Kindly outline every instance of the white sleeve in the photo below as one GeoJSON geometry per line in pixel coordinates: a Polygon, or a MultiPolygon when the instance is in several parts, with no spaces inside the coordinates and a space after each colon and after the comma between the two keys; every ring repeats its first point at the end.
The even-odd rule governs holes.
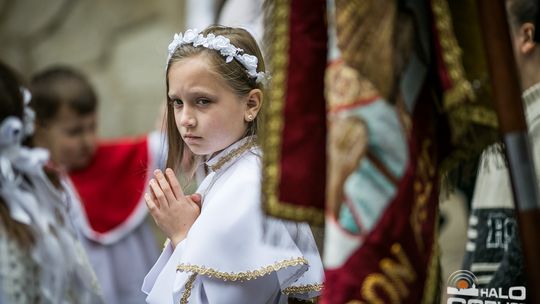
{"type": "Polygon", "coordinates": [[[151,269],[144,279],[141,291],[148,295],[147,300],[146,298],[147,303],[172,303],[173,298],[172,297],[173,283],[175,279],[176,271],[176,266],[181,257],[185,243],[185,239],[174,248],[170,242],[166,246],[157,261],[151,269]]]}

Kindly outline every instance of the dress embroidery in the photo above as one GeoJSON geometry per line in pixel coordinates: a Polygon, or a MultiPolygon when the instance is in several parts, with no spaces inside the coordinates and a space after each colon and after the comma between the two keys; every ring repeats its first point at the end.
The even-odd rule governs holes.
{"type": "MultiPolygon", "coordinates": [[[[264,262],[261,262],[259,267],[255,266],[236,268],[235,267],[224,269],[220,263],[206,264],[205,261],[196,258],[192,259],[188,255],[184,255],[181,260],[177,262],[176,273],[183,272],[188,276],[183,280],[184,291],[180,292],[179,298],[176,298],[177,303],[187,303],[192,293],[197,293],[198,287],[196,284],[197,276],[204,276],[199,278],[199,286],[204,286],[204,279],[215,279],[226,282],[243,282],[251,280],[255,280],[271,274],[275,272],[279,272],[292,267],[293,272],[289,274],[291,277],[297,275],[302,271],[306,271],[309,264],[307,259],[301,255],[299,256],[294,252],[279,255],[275,257],[265,257],[264,262]]],[[[234,168],[236,162],[244,157],[249,157],[248,165],[253,166],[252,160],[260,156],[254,138],[247,137],[230,146],[216,155],[206,162],[207,167],[212,171],[197,191],[202,194],[203,199],[209,197],[210,191],[219,179],[224,176],[234,168]],[[247,153],[254,154],[248,156],[247,153]]],[[[298,287],[293,290],[301,290],[300,289],[317,291],[323,287],[311,286],[298,287]]],[[[214,209],[208,209],[201,214],[210,214],[217,211],[214,209]]],[[[200,230],[194,230],[195,235],[200,230]]],[[[317,282],[317,280],[310,280],[310,282],[317,282]]],[[[196,301],[195,297],[190,301],[196,301]]],[[[205,206],[214,206],[210,204],[205,206]]]]}
{"type": "Polygon", "coordinates": [[[179,264],[177,267],[177,271],[186,272],[191,272],[202,275],[227,281],[242,281],[254,279],[264,276],[272,272],[275,272],[283,268],[300,265],[308,265],[307,259],[302,258],[294,258],[296,259],[285,260],[262,268],[257,270],[242,272],[234,273],[222,272],[202,266],[195,265],[179,264]]]}
{"type": "Polygon", "coordinates": [[[190,276],[185,285],[185,290],[180,301],[180,304],[187,304],[188,302],[189,297],[190,297],[193,284],[197,275],[196,273],[195,273],[190,276]]]}
{"type": "Polygon", "coordinates": [[[289,295],[296,294],[300,294],[317,291],[321,291],[323,287],[323,284],[309,284],[307,285],[291,286],[284,289],[283,292],[284,294],[289,295]]]}
{"type": "Polygon", "coordinates": [[[231,152],[219,159],[216,163],[209,166],[210,167],[212,171],[216,171],[222,168],[225,164],[239,156],[246,151],[255,146],[256,146],[256,143],[252,141],[247,141],[247,142],[243,144],[239,147],[238,148],[231,151],[231,152]]]}

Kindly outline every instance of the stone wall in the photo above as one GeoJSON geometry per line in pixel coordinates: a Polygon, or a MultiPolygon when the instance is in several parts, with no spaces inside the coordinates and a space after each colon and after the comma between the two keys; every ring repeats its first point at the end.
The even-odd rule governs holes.
{"type": "Polygon", "coordinates": [[[66,64],[76,67],[86,74],[95,87],[100,99],[98,133],[103,137],[129,136],[144,133],[153,129],[165,96],[164,71],[168,43],[172,38],[173,33],[184,30],[184,0],[113,0],[0,0],[0,59],[28,78],[34,73],[54,64],[66,64]]]}

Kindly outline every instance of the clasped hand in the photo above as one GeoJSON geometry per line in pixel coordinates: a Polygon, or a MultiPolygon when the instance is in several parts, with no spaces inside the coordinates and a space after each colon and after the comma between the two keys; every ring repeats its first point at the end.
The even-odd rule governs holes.
{"type": "Polygon", "coordinates": [[[165,174],[160,170],[154,170],[154,178],[150,180],[149,186],[149,190],[145,195],[145,200],[150,213],[158,226],[171,241],[175,246],[183,240],[191,227],[200,214],[201,210],[201,198],[200,194],[184,195],[183,191],[172,169],[169,168],[165,170],[165,174]]]}

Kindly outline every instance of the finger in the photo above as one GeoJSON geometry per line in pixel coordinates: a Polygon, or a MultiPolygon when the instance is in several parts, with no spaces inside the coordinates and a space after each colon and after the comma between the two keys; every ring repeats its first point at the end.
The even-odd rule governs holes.
{"type": "Polygon", "coordinates": [[[169,204],[177,200],[167,180],[161,170],[158,169],[154,171],[155,180],[156,179],[161,189],[169,203],[169,204]]]}
{"type": "Polygon", "coordinates": [[[168,167],[165,171],[165,175],[171,187],[175,197],[178,199],[184,196],[184,193],[173,170],[169,168],[168,167]]]}
{"type": "Polygon", "coordinates": [[[166,198],[163,192],[155,179],[151,179],[150,184],[150,188],[154,195],[156,199],[156,200],[160,206],[160,208],[163,207],[169,207],[169,203],[166,198]]]}
{"type": "Polygon", "coordinates": [[[192,207],[196,207],[199,212],[201,211],[202,205],[201,201],[202,201],[200,194],[194,193],[196,194],[188,195],[186,197],[188,202],[191,203],[192,207]]]}
{"type": "Polygon", "coordinates": [[[191,194],[190,197],[193,201],[197,203],[201,203],[202,201],[202,196],[198,193],[193,193],[195,194],[191,194]]]}
{"type": "Polygon", "coordinates": [[[159,209],[161,206],[160,207],[159,203],[153,191],[152,189],[151,191],[151,187],[149,193],[149,194],[152,200],[156,205],[159,209]]]}
{"type": "Polygon", "coordinates": [[[147,207],[149,210],[151,214],[155,214],[158,210],[159,209],[156,203],[152,200],[151,196],[147,193],[145,193],[144,197],[147,207]]]}
{"type": "Polygon", "coordinates": [[[202,207],[202,196],[200,194],[196,193],[195,193],[191,195],[190,194],[190,199],[196,204],[198,205],[200,211],[202,207]]]}

